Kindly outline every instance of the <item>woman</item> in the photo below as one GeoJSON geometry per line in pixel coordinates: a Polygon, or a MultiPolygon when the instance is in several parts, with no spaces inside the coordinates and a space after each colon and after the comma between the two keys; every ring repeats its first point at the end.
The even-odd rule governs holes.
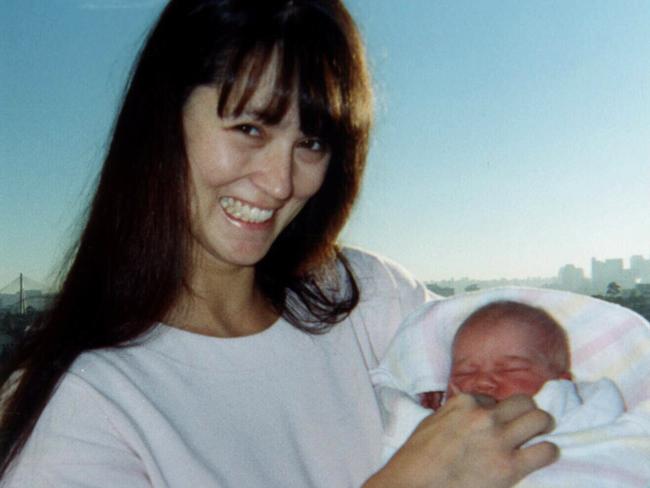
{"type": "Polygon", "coordinates": [[[2,422],[4,483],[9,486],[360,486],[438,486],[509,486],[528,472],[551,461],[555,450],[549,445],[518,450],[517,446],[549,426],[548,418],[524,398],[488,411],[463,394],[434,419],[427,420],[388,465],[379,471],[380,419],[367,371],[381,354],[402,316],[429,298],[425,289],[391,264],[358,251],[340,252],[334,243],[357,193],[366,155],[371,117],[371,97],[361,41],[351,18],[339,0],[171,0],[146,42],[129,83],[88,218],[57,301],[43,321],[34,326],[1,375],[9,396],[2,422]]]}

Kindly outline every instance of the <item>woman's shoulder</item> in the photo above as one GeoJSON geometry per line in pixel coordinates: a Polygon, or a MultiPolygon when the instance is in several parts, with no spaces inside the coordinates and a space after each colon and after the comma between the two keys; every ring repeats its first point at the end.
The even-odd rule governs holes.
{"type": "Polygon", "coordinates": [[[87,351],[80,354],[70,366],[64,376],[62,382],[74,384],[79,388],[95,393],[116,403],[127,402],[135,398],[140,398],[144,392],[142,387],[143,383],[152,388],[165,381],[166,376],[177,370],[186,376],[190,376],[193,371],[178,359],[180,355],[190,349],[192,345],[180,341],[166,354],[165,346],[172,341],[166,338],[157,325],[143,335],[124,345],[87,351]]]}
{"type": "Polygon", "coordinates": [[[394,296],[402,296],[406,299],[410,297],[418,302],[427,301],[436,296],[428,290],[425,285],[416,279],[412,274],[399,264],[390,258],[356,247],[343,247],[342,252],[347,259],[362,291],[366,298],[389,295],[394,296]]]}
{"type": "Polygon", "coordinates": [[[374,367],[383,356],[399,325],[408,315],[425,303],[436,298],[428,289],[401,266],[388,258],[356,248],[344,248],[343,253],[349,262],[360,290],[360,303],[351,316],[352,321],[360,337],[365,337],[363,349],[370,367],[374,367]]]}

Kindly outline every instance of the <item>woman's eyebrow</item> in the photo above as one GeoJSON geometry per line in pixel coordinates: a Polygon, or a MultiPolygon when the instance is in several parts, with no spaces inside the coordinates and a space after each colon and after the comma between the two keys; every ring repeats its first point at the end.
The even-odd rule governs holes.
{"type": "Polygon", "coordinates": [[[263,116],[263,110],[259,110],[255,109],[246,108],[238,113],[232,112],[224,114],[224,118],[232,119],[243,118],[249,118],[258,121],[263,121],[264,117],[263,116]]]}

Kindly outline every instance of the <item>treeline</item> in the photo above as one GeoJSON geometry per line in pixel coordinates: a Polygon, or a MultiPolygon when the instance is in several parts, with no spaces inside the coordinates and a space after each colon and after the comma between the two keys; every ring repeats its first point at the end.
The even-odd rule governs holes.
{"type": "Polygon", "coordinates": [[[24,314],[14,313],[8,311],[0,312],[0,362],[9,353],[11,349],[22,337],[26,329],[36,321],[42,312],[33,309],[29,306],[24,314]]]}
{"type": "Polygon", "coordinates": [[[594,295],[595,298],[618,304],[627,308],[631,309],[650,321],[650,296],[638,294],[633,294],[629,296],[625,296],[613,294],[608,294],[606,295],[594,295]]]}

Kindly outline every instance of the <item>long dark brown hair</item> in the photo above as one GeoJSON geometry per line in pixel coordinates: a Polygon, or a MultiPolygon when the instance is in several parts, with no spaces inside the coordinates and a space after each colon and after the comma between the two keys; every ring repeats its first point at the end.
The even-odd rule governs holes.
{"type": "Polygon", "coordinates": [[[360,295],[348,264],[335,243],[357,195],[366,158],[372,114],[370,86],[363,49],[355,24],[340,0],[171,0],[149,35],[130,78],[83,231],[70,256],[60,291],[50,310],[33,326],[0,369],[0,380],[6,395],[0,427],[0,476],[21,450],[63,373],[82,352],[99,348],[127,345],[165,317],[187,281],[191,240],[189,226],[188,166],[183,135],[182,110],[190,93],[199,85],[213,84],[220,88],[219,113],[242,110],[252,95],[271,58],[279,60],[274,94],[263,116],[270,122],[279,121],[289,107],[290,98],[297,90],[302,131],[323,137],[329,143],[332,155],[323,186],[279,237],[256,269],[257,283],[277,311],[298,328],[311,332],[322,332],[344,318],[356,305],[360,295]],[[330,292],[330,286],[321,286],[323,275],[332,276],[334,267],[344,271],[338,291],[330,292]]]}

